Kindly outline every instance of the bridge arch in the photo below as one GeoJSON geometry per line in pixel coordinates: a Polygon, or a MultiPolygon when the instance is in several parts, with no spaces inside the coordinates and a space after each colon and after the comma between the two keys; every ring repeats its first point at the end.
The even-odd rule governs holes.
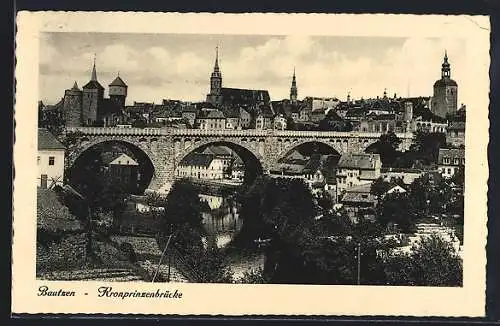
{"type": "Polygon", "coordinates": [[[260,141],[256,139],[240,142],[222,139],[216,140],[198,141],[178,152],[175,158],[175,165],[176,169],[182,161],[184,159],[191,153],[200,152],[209,147],[214,146],[223,146],[228,148],[235,152],[242,160],[245,166],[245,182],[251,182],[259,175],[263,174],[267,168],[264,155],[264,141],[260,141]]]}
{"type": "Polygon", "coordinates": [[[104,152],[108,152],[125,153],[138,162],[139,184],[137,192],[142,193],[147,189],[154,178],[155,174],[155,166],[153,157],[149,149],[142,144],[124,139],[103,139],[103,138],[92,140],[84,136],[76,149],[70,152],[66,161],[65,172],[67,180],[71,184],[77,184],[85,181],[89,174],[96,174],[100,172],[96,170],[99,158],[96,157],[104,152]]]}

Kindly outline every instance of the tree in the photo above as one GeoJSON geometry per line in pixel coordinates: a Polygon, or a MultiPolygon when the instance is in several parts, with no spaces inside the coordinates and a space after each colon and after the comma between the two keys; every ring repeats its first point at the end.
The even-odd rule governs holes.
{"type": "Polygon", "coordinates": [[[436,164],[438,159],[439,152],[439,148],[446,147],[446,136],[444,133],[436,132],[428,133],[430,132],[417,131],[414,136],[412,145],[410,146],[410,150],[414,155],[415,160],[421,161],[424,165],[429,165],[436,164]]]}
{"type": "Polygon", "coordinates": [[[390,188],[390,183],[386,181],[381,177],[379,177],[372,183],[370,189],[370,193],[378,197],[378,198],[387,192],[390,188]]]}
{"type": "Polygon", "coordinates": [[[388,132],[383,134],[379,137],[378,141],[370,146],[367,150],[369,152],[381,154],[380,155],[383,166],[393,166],[395,163],[399,154],[398,150],[399,146],[402,142],[392,130],[388,132]]]}
{"type": "Polygon", "coordinates": [[[415,218],[414,209],[412,205],[412,201],[407,193],[394,192],[385,196],[384,197],[379,204],[378,211],[378,221],[384,228],[390,223],[395,223],[404,233],[408,233],[412,231],[414,226],[414,220],[415,218]]]}
{"type": "Polygon", "coordinates": [[[385,262],[385,271],[388,283],[392,285],[409,285],[432,286],[462,286],[463,266],[462,260],[451,244],[447,242],[437,235],[428,237],[424,237],[419,244],[414,246],[410,254],[394,254],[388,257],[385,262]]]}
{"type": "Polygon", "coordinates": [[[204,232],[202,222],[202,214],[201,205],[198,193],[192,184],[185,180],[177,180],[172,186],[171,190],[167,196],[160,228],[164,238],[162,242],[165,242],[165,238],[170,234],[174,234],[174,240],[177,247],[181,254],[186,254],[202,246],[201,238],[204,232]]]}
{"type": "Polygon", "coordinates": [[[232,283],[232,273],[229,264],[229,260],[222,250],[215,247],[210,247],[206,249],[195,247],[184,257],[185,262],[188,266],[189,275],[191,280],[196,283],[232,283]]]}

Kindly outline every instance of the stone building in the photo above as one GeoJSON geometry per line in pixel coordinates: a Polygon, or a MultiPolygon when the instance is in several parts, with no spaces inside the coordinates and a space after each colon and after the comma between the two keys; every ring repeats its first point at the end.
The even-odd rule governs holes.
{"type": "Polygon", "coordinates": [[[434,91],[431,103],[431,111],[436,115],[445,118],[448,113],[454,113],[457,109],[457,100],[458,86],[456,82],[451,77],[451,70],[450,65],[448,61],[448,57],[446,52],[443,60],[441,72],[441,79],[437,80],[434,84],[434,91]]]}
{"type": "Polygon", "coordinates": [[[222,159],[218,158],[212,154],[208,154],[192,152],[185,157],[179,164],[176,171],[176,177],[181,178],[208,179],[206,180],[219,180],[224,178],[224,163],[222,159]]]}
{"type": "Polygon", "coordinates": [[[109,98],[104,98],[105,88],[98,82],[95,60],[94,60],[90,81],[83,86],[81,91],[78,87],[76,81],[71,89],[67,89],[62,100],[63,104],[63,115],[65,119],[65,125],[69,127],[82,126],[113,126],[122,121],[128,87],[122,79],[118,75],[109,85],[109,98]]]}
{"type": "Polygon", "coordinates": [[[237,107],[243,107],[255,117],[258,110],[259,106],[265,105],[270,106],[270,97],[267,90],[262,90],[246,89],[222,87],[222,74],[219,66],[218,53],[218,48],[217,46],[214,68],[210,78],[210,89],[209,94],[208,93],[205,101],[225,112],[227,110],[232,110],[237,107]]]}
{"type": "Polygon", "coordinates": [[[459,169],[463,169],[465,166],[465,149],[451,149],[439,148],[438,165],[438,170],[444,178],[448,178],[453,176],[459,169]]]}
{"type": "Polygon", "coordinates": [[[355,153],[342,155],[338,163],[337,172],[337,195],[339,199],[345,190],[355,186],[372,183],[375,180],[380,177],[381,167],[381,159],[379,154],[374,154],[355,153]]]}
{"type": "Polygon", "coordinates": [[[226,128],[226,118],[223,112],[219,110],[215,109],[211,109],[207,110],[201,110],[198,115],[196,119],[196,124],[199,129],[221,130],[226,128]]]}
{"type": "Polygon", "coordinates": [[[52,188],[57,185],[61,186],[64,182],[64,171],[65,149],[64,145],[57,140],[47,129],[39,128],[38,131],[38,154],[37,158],[38,172],[38,187],[43,189],[52,188]]]}
{"type": "Polygon", "coordinates": [[[451,122],[448,126],[446,132],[446,139],[447,143],[451,144],[451,145],[456,147],[465,146],[465,122],[459,121],[455,121],[457,122],[451,122]]]}

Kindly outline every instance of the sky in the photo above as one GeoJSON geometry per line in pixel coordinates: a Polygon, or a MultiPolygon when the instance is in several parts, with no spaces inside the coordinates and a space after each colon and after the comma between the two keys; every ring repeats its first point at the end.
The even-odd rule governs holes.
{"type": "Polygon", "coordinates": [[[223,78],[223,87],[230,87],[268,90],[273,101],[288,98],[293,70],[296,70],[298,93],[300,100],[306,96],[333,97],[345,100],[349,91],[353,99],[382,96],[385,88],[389,96],[431,96],[433,83],[439,78],[444,53],[447,49],[451,70],[451,76],[459,85],[458,97],[459,103],[467,103],[473,94],[460,87],[466,79],[467,68],[465,41],[461,39],[322,36],[292,35],[288,36],[172,34],[58,33],[41,33],[40,44],[40,99],[47,104],[55,104],[76,81],[80,88],[89,80],[95,54],[98,80],[107,90],[107,86],[118,74],[128,85],[127,105],[135,101],[161,103],[162,99],[177,99],[187,101],[204,101],[209,90],[209,78],[214,66],[215,46],[219,45],[219,64],[223,78]]]}

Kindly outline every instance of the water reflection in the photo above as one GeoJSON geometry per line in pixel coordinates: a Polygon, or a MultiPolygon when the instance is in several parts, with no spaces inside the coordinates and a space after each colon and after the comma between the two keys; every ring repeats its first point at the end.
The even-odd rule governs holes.
{"type": "Polygon", "coordinates": [[[203,204],[203,210],[202,214],[204,227],[207,233],[207,236],[205,240],[206,244],[215,245],[220,248],[228,244],[231,240],[241,229],[243,222],[239,215],[240,204],[230,197],[226,198],[218,195],[204,194],[200,194],[200,200],[203,204]]]}

